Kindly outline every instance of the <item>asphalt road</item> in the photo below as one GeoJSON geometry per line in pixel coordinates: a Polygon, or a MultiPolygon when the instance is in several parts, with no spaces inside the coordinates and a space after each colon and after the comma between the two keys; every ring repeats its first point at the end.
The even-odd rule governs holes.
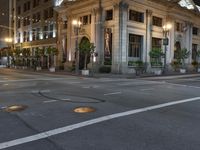
{"type": "Polygon", "coordinates": [[[191,77],[149,78],[138,79],[108,78],[89,78],[74,76],[49,74],[33,72],[25,72],[0,68],[0,149],[11,150],[109,150],[200,150],[200,76],[191,77]],[[81,106],[87,106],[95,108],[96,112],[86,113],[76,113],[72,110],[81,106]],[[13,105],[24,105],[28,107],[23,111],[11,112],[6,111],[6,108],[13,105]]]}

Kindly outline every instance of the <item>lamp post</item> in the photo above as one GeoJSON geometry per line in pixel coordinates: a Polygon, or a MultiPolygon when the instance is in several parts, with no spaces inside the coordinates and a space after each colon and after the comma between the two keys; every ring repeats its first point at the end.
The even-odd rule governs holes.
{"type": "Polygon", "coordinates": [[[77,20],[73,20],[72,23],[72,24],[74,27],[74,31],[76,36],[75,45],[75,55],[76,53],[75,58],[75,70],[76,74],[79,74],[79,52],[78,43],[78,39],[79,31],[81,26],[81,22],[77,20]]]}
{"type": "MultiPolygon", "coordinates": [[[[5,42],[6,42],[8,47],[7,52],[6,56],[7,54],[7,66],[9,69],[10,65],[10,62],[9,49],[9,45],[12,44],[12,38],[5,38],[5,42]]],[[[13,47],[11,46],[10,46],[11,49],[13,47]]]]}
{"type": "Polygon", "coordinates": [[[165,75],[167,67],[166,61],[167,57],[166,56],[167,51],[167,47],[169,43],[169,40],[167,36],[169,35],[169,32],[171,28],[171,24],[167,24],[163,26],[163,36],[164,34],[163,45],[165,46],[164,51],[164,67],[163,72],[165,75]]]}

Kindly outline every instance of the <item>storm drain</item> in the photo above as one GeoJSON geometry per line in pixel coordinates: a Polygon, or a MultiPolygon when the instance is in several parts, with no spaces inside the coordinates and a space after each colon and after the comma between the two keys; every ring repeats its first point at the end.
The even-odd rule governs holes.
{"type": "Polygon", "coordinates": [[[78,107],[73,110],[74,112],[79,113],[89,113],[94,112],[97,110],[95,108],[86,106],[82,106],[84,107],[78,107]]]}
{"type": "Polygon", "coordinates": [[[5,111],[8,112],[13,112],[22,111],[26,109],[28,107],[25,105],[11,105],[13,106],[9,106],[5,108],[5,111]]]}

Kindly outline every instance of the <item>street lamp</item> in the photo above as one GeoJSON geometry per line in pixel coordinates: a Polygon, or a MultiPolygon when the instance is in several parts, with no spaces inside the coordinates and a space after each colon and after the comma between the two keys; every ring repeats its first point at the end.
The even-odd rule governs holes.
{"type": "Polygon", "coordinates": [[[167,47],[169,43],[169,40],[167,36],[169,35],[169,32],[171,28],[171,24],[167,24],[163,26],[163,36],[164,34],[163,45],[165,46],[164,53],[164,66],[163,73],[166,73],[166,68],[167,68],[166,64],[166,60],[167,58],[166,57],[167,47]]]}
{"type": "Polygon", "coordinates": [[[75,58],[75,70],[76,74],[79,74],[79,55],[78,40],[78,36],[81,25],[81,22],[77,20],[73,20],[72,23],[72,24],[74,27],[74,31],[76,36],[75,45],[75,55],[76,53],[75,58]]]}
{"type": "MultiPolygon", "coordinates": [[[[7,52],[7,66],[9,69],[10,65],[10,60],[9,57],[10,59],[9,52],[9,45],[12,44],[12,40],[13,42],[12,38],[5,38],[5,42],[6,42],[8,47],[7,52]]],[[[10,46],[11,48],[13,47],[11,46],[10,46]]]]}

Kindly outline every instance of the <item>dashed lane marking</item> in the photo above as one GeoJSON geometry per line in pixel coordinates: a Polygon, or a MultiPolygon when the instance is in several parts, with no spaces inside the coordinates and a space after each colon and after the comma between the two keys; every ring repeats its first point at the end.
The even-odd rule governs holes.
{"type": "Polygon", "coordinates": [[[107,93],[103,95],[105,96],[112,95],[121,94],[123,92],[114,92],[112,93],[107,93]]]}
{"type": "Polygon", "coordinates": [[[22,82],[35,81],[47,81],[58,80],[62,80],[67,78],[38,78],[36,79],[24,79],[12,80],[0,81],[0,83],[11,82],[22,82]]]}
{"type": "Polygon", "coordinates": [[[46,101],[43,101],[43,103],[51,103],[59,101],[57,100],[50,100],[46,101]]]}
{"type": "Polygon", "coordinates": [[[184,87],[195,88],[200,89],[200,87],[198,86],[194,86],[181,84],[169,83],[167,81],[167,84],[171,85],[184,87]]]}
{"type": "Polygon", "coordinates": [[[145,89],[140,89],[140,91],[150,91],[155,89],[153,88],[149,88],[145,89]]]}
{"type": "Polygon", "coordinates": [[[136,114],[149,111],[158,109],[171,106],[194,101],[199,101],[200,99],[200,97],[195,97],[193,98],[192,98],[181,100],[165,103],[147,107],[137,109],[119,113],[108,115],[93,119],[75,124],[51,130],[30,136],[29,136],[22,138],[16,139],[11,141],[3,142],[5,143],[0,143],[0,149],[3,149],[31,142],[57,135],[63,133],[64,133],[77,129],[91,125],[114,119],[122,117],[136,114]]]}

